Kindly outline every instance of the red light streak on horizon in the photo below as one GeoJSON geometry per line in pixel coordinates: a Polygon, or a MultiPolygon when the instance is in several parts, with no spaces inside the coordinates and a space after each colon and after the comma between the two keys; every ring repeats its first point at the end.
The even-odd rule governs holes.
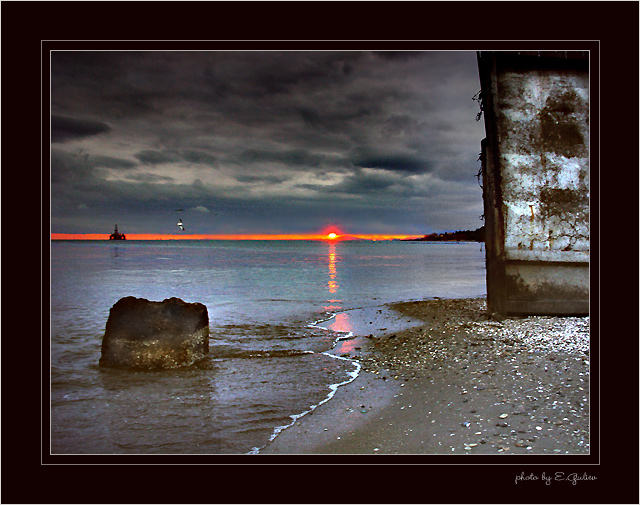
{"type": "MultiPolygon", "coordinates": [[[[340,235],[333,239],[328,238],[328,234],[317,234],[313,233],[305,234],[192,234],[188,235],[131,233],[125,233],[127,240],[141,240],[145,241],[162,240],[313,240],[330,242],[332,243],[345,240],[359,239],[368,240],[387,240],[413,238],[418,238],[418,235],[377,235],[373,234],[353,235],[344,236],[340,235]]],[[[109,234],[101,233],[88,233],[84,234],[64,233],[50,233],[51,240],[101,240],[108,241],[109,234]]]]}

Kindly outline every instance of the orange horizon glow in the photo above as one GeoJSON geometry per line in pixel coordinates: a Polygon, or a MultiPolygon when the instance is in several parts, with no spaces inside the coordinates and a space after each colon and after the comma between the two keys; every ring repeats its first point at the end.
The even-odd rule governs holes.
{"type": "MultiPolygon", "coordinates": [[[[143,241],[166,240],[329,240],[333,242],[344,240],[355,240],[359,239],[368,240],[390,240],[397,239],[418,238],[423,235],[400,235],[378,234],[346,235],[341,235],[334,232],[328,233],[288,234],[170,234],[146,234],[126,233],[127,240],[139,240],[143,241]]],[[[110,241],[107,234],[85,234],[51,233],[51,240],[101,240],[110,241]]]]}

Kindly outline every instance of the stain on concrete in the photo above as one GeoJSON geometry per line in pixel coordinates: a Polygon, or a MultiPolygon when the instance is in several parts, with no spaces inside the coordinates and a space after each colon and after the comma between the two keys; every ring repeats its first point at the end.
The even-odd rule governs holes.
{"type": "Polygon", "coordinates": [[[589,201],[587,195],[582,191],[570,188],[557,188],[543,187],[540,192],[540,198],[542,217],[545,219],[555,216],[560,217],[565,217],[568,215],[582,214],[589,201]]]}
{"type": "Polygon", "coordinates": [[[577,93],[572,90],[554,90],[552,94],[547,98],[545,107],[539,113],[540,132],[538,144],[538,148],[544,152],[552,152],[568,158],[588,155],[584,138],[581,131],[583,127],[581,115],[577,117],[575,108],[575,104],[581,101],[577,93]]]}

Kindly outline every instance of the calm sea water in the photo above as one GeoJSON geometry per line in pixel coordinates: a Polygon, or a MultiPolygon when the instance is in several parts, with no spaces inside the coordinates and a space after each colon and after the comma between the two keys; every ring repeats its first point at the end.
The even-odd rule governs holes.
{"type": "Polygon", "coordinates": [[[51,454],[238,454],[255,453],[295,419],[330,398],[337,387],[357,377],[359,363],[326,353],[343,334],[327,330],[321,324],[337,314],[345,327],[350,310],[392,302],[437,297],[469,297],[485,295],[484,251],[478,243],[345,242],[305,241],[55,241],[51,243],[51,454]],[[110,308],[125,295],[157,301],[172,297],[207,305],[210,322],[210,354],[203,362],[185,369],[156,372],[136,372],[105,369],[98,366],[102,338],[110,308]]]}

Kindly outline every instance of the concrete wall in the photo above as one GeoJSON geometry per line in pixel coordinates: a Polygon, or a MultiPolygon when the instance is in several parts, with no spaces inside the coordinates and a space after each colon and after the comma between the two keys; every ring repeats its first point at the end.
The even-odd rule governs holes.
{"type": "Polygon", "coordinates": [[[588,52],[478,52],[486,136],[482,144],[483,181],[485,209],[488,302],[491,310],[504,314],[588,314],[589,282],[589,88],[588,52]]]}

